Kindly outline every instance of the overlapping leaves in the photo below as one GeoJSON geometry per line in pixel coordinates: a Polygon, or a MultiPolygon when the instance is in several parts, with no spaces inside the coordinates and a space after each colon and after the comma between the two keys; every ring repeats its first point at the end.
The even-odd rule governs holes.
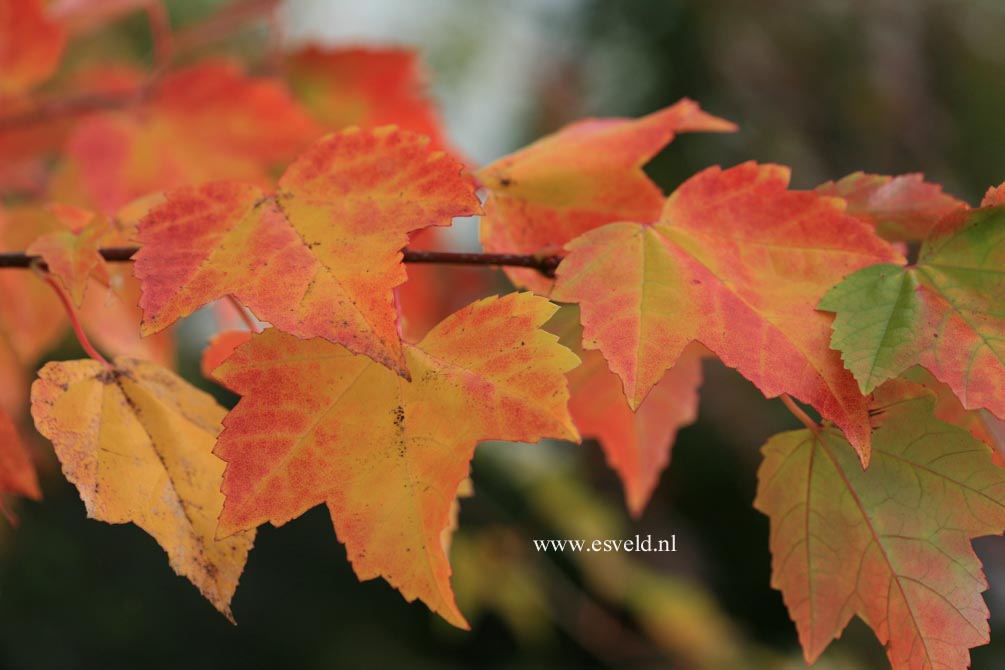
{"type": "Polygon", "coordinates": [[[410,232],[430,226],[450,225],[452,217],[478,213],[481,209],[471,179],[462,175],[462,165],[446,154],[429,150],[427,138],[388,127],[372,131],[353,129],[330,135],[317,142],[286,170],[274,195],[242,182],[216,182],[169,192],[165,203],[152,211],[139,227],[138,235],[143,247],[136,256],[135,273],[143,283],[144,333],[154,333],[212,300],[233,294],[257,316],[298,337],[323,337],[407,374],[400,343],[392,290],[406,279],[400,255],[410,232]]]}
{"type": "Polygon", "coordinates": [[[618,473],[625,491],[625,502],[631,513],[638,518],[644,511],[664,469],[668,466],[677,431],[697,419],[698,389],[702,381],[702,353],[697,345],[688,348],[657,384],[638,409],[633,412],[623,393],[621,383],[599,352],[582,348],[578,310],[566,306],[548,324],[548,329],[561,337],[561,341],[580,357],[581,364],[568,373],[570,394],[569,411],[582,437],[596,439],[613,469],[618,473]]]}
{"type": "Polygon", "coordinates": [[[993,463],[988,447],[963,430],[934,417],[935,397],[925,389],[897,379],[878,390],[872,408],[877,421],[871,466],[863,471],[846,439],[833,429],[795,431],[775,436],[765,445],[755,506],[771,518],[772,584],[780,590],[797,627],[807,661],[813,663],[833,639],[838,638],[854,614],[869,624],[886,648],[894,670],[962,669],[969,666],[969,648],[988,642],[987,609],[980,594],[988,587],[970,539],[1005,532],[1005,471],[993,463]]]}
{"type": "MultiPolygon", "coordinates": [[[[665,198],[660,188],[644,173],[642,166],[672,140],[677,133],[698,131],[725,132],[735,130],[734,124],[703,112],[695,102],[686,99],[639,119],[606,118],[579,121],[516,152],[500,159],[479,171],[478,178],[489,191],[481,232],[482,242],[488,252],[558,254],[567,242],[590,230],[615,221],[653,221],[658,217],[665,198]]],[[[552,282],[532,271],[509,268],[506,274],[518,285],[546,293],[552,282]]]]}
{"type": "MultiPolygon", "coordinates": [[[[991,190],[974,211],[916,175],[888,177],[858,173],[808,192],[791,191],[785,168],[750,164],[701,172],[666,199],[641,166],[680,132],[734,129],[687,100],[639,119],[581,121],[494,163],[478,173],[488,192],[482,239],[488,251],[564,256],[556,283],[531,270],[509,270],[513,282],[580,306],[583,331],[567,317],[552,324],[569,349],[540,328],[556,309],[543,299],[523,293],[476,302],[438,324],[416,345],[401,343],[436,320],[450,300],[422,300],[425,278],[394,294],[406,277],[400,254],[412,234],[482,210],[460,162],[436,150],[447,146],[434,108],[424,94],[415,55],[405,50],[307,48],[283,58],[290,91],[277,79],[249,76],[231,62],[205,62],[146,82],[126,76],[116,87],[141,94],[120,110],[97,112],[34,137],[0,137],[17,167],[14,189],[39,190],[110,215],[142,195],[138,210],[154,207],[138,226],[137,275],[143,282],[144,333],[155,333],[217,298],[234,296],[275,327],[262,334],[226,334],[213,342],[204,369],[243,396],[217,439],[223,409],[164,369],[127,359],[49,364],[34,386],[33,414],[94,518],[139,524],[165,548],[174,566],[226,614],[257,525],[284,522],[325,503],[360,579],[379,576],[456,625],[466,625],[452,592],[447,549],[474,446],[482,439],[596,438],[621,478],[630,511],[640,515],[668,462],[676,429],[695,419],[702,344],[772,397],[786,392],[814,406],[831,425],[776,437],[767,446],[756,505],[771,516],[775,575],[812,661],[857,613],[873,627],[897,668],[964,668],[968,649],[987,640],[984,579],[968,541],[1005,528],[1005,479],[984,444],[1001,445],[1001,423],[980,407],[1005,417],[1002,186],[991,190]],[[910,267],[885,240],[925,240],[918,263],[910,267]],[[49,184],[50,154],[65,136],[69,142],[49,184]],[[362,125],[324,138],[293,159],[322,130],[362,125]],[[275,170],[293,160],[273,193],[266,191],[275,170]],[[900,381],[879,385],[903,372],[935,394],[900,381]]],[[[41,255],[53,276],[88,313],[95,281],[122,284],[97,253],[108,229],[102,217],[54,225],[52,211],[27,206],[0,217],[0,246],[41,255]]],[[[0,369],[22,376],[66,326],[36,279],[4,276],[0,304],[0,369]]],[[[24,26],[23,34],[1,33],[18,51],[0,48],[0,96],[20,95],[52,74],[63,40],[36,2],[0,2],[1,27],[24,26]]],[[[6,415],[0,412],[0,490],[36,498],[37,482],[6,415]]],[[[13,412],[22,400],[4,386],[0,403],[13,412]]],[[[451,288],[454,299],[482,284],[451,288]]]]}
{"type": "Polygon", "coordinates": [[[828,347],[831,318],[814,308],[825,292],[851,271],[900,256],[866,224],[844,214],[838,201],[811,193],[787,191],[788,171],[778,166],[746,164],[727,170],[709,168],[684,183],[667,201],[657,224],[617,222],[586,233],[567,245],[568,254],[559,267],[552,299],[581,305],[585,347],[600,350],[622,382],[630,405],[636,409],[689,343],[697,340],[756,384],[767,397],[788,393],[812,405],[825,417],[840,426],[867,464],[870,432],[866,402],[837,354],[828,347]]]}
{"type": "Polygon", "coordinates": [[[856,378],[863,393],[869,393],[886,380],[917,364],[925,367],[951,388],[967,409],[986,408],[999,417],[1005,417],[1005,289],[1005,206],[960,211],[943,219],[926,238],[915,266],[880,264],[865,268],[848,277],[825,296],[819,308],[836,313],[832,343],[856,378]]]}

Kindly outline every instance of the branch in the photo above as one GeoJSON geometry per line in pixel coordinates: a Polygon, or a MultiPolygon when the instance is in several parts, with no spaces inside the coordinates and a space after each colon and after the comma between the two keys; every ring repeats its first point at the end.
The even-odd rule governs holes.
{"type": "MultiPolygon", "coordinates": [[[[406,249],[403,253],[403,261],[407,263],[448,264],[521,267],[537,270],[546,277],[552,277],[561,259],[557,256],[539,256],[528,254],[468,253],[431,251],[414,251],[406,249]]],[[[27,268],[34,264],[43,269],[47,268],[40,258],[22,252],[2,252],[0,256],[0,268],[27,268]]],[[[100,248],[99,252],[107,262],[127,262],[140,249],[137,247],[100,248]]]]}

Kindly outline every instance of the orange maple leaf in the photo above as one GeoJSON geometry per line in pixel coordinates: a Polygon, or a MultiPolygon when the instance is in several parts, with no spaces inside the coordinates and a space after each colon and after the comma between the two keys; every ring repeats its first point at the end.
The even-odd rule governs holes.
{"type": "Polygon", "coordinates": [[[349,130],[327,136],[308,149],[285,172],[274,195],[268,195],[250,183],[218,182],[174,191],[140,223],[138,235],[143,246],[135,257],[134,272],[142,282],[143,333],[154,333],[210,301],[231,294],[262,319],[298,337],[324,337],[406,374],[392,292],[407,277],[400,257],[409,232],[431,226],[449,226],[452,218],[481,212],[471,178],[462,175],[462,165],[444,153],[429,150],[427,138],[388,127],[372,131],[349,130]]]}
{"type": "Polygon", "coordinates": [[[585,234],[567,245],[568,255],[558,267],[553,300],[581,304],[585,348],[600,350],[623,383],[630,406],[637,408],[691,340],[701,342],[724,362],[751,380],[769,398],[786,392],[808,403],[842,428],[867,464],[869,435],[867,403],[838,354],[829,347],[831,317],[814,309],[825,292],[848,274],[860,268],[900,256],[866,224],[843,213],[841,202],[812,193],[787,191],[789,173],[784,167],[748,163],[726,170],[711,167],[686,181],[667,201],[658,224],[616,222],[585,234]]]}
{"type": "Polygon", "coordinates": [[[59,280],[78,308],[82,305],[88,283],[92,276],[107,285],[109,281],[108,268],[99,250],[109,231],[108,223],[102,216],[94,217],[91,213],[73,208],[54,208],[54,213],[67,226],[63,229],[45,233],[28,246],[26,253],[40,256],[48,268],[48,272],[59,280]]]}
{"type": "Polygon", "coordinates": [[[66,478],[76,486],[90,518],[111,523],[134,523],[156,539],[168,555],[171,566],[179,574],[189,579],[219,611],[233,621],[229,606],[255,535],[252,529],[219,541],[215,537],[217,519],[225,503],[220,488],[225,463],[211,453],[225,412],[213,399],[167,370],[147,362],[117,357],[112,370],[93,360],[51,362],[41,369],[32,389],[32,415],[38,430],[52,442],[66,478]]]}
{"type": "Polygon", "coordinates": [[[527,292],[478,301],[444,320],[418,344],[404,347],[413,378],[410,382],[366,358],[321,339],[299,340],[271,328],[238,348],[214,375],[243,398],[228,416],[215,452],[227,462],[222,491],[228,496],[219,522],[221,536],[269,522],[279,526],[321,503],[328,505],[337,532],[360,580],[382,576],[409,600],[418,598],[454,625],[466,627],[449,583],[450,568],[442,541],[459,485],[466,479],[476,443],[489,439],[534,442],[546,437],[579,440],[567,409],[568,393],[563,373],[575,366],[579,360],[539,326],[554,313],[556,306],[527,292]]]}
{"type": "MultiPolygon", "coordinates": [[[[684,99],[671,106],[639,119],[606,118],[578,121],[480,170],[476,176],[489,191],[481,227],[481,239],[486,251],[506,253],[560,253],[566,243],[587,231],[615,221],[653,222],[658,218],[665,199],[663,192],[643,171],[642,166],[672,140],[677,133],[694,131],[727,132],[735,130],[734,124],[703,112],[695,102],[684,99]]],[[[507,268],[506,273],[515,284],[546,294],[552,282],[533,270],[507,268]]]]}

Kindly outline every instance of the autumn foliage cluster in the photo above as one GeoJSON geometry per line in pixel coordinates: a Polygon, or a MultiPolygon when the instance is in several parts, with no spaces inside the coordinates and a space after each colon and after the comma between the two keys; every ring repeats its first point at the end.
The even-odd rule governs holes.
{"type": "Polygon", "coordinates": [[[629,511],[640,516],[667,465],[676,431],[696,418],[702,359],[715,356],[771,398],[780,397],[806,426],[767,442],[754,506],[771,518],[772,585],[781,591],[810,663],[858,616],[872,628],[896,669],[967,668],[970,648],[988,642],[985,580],[970,539],[1005,532],[1005,475],[1000,448],[1005,432],[1005,191],[998,186],[973,208],[917,175],[883,176],[856,173],[809,191],[791,190],[786,167],[752,163],[704,169],[667,196],[644,174],[643,165],[682,132],[732,132],[737,128],[686,99],[639,119],[590,119],[574,123],[478,170],[452,148],[425,93],[416,55],[401,49],[309,47],[277,52],[255,73],[232,59],[177,63],[155,2],[119,3],[118,11],[147,11],[157,47],[153,67],[124,62],[63,63],[65,45],[118,16],[85,3],[0,0],[0,195],[0,448],[0,490],[38,500],[40,489],[18,426],[29,411],[37,430],[51,441],[65,477],[77,487],[91,519],[138,525],[162,546],[171,565],[226,616],[258,526],[284,523],[323,503],[359,579],[381,578],[458,627],[468,626],[452,595],[448,554],[461,490],[479,441],[597,440],[622,482],[629,511]],[[175,323],[207,305],[220,328],[203,354],[203,374],[241,396],[230,413],[172,371],[175,323]],[[486,297],[480,269],[420,265],[421,251],[446,249],[442,226],[477,215],[484,252],[465,262],[504,266],[516,292],[486,297]],[[36,365],[72,327],[90,358],[36,365]]]}

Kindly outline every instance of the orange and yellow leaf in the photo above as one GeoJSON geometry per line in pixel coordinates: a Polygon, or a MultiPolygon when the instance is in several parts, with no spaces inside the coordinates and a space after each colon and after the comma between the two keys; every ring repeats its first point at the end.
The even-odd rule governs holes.
{"type": "MultiPolygon", "coordinates": [[[[108,223],[103,217],[99,216],[77,229],[69,224],[66,229],[53,231],[42,235],[28,246],[26,253],[40,256],[48,267],[48,272],[58,279],[78,308],[82,305],[89,280],[92,276],[100,282],[107,285],[109,281],[108,268],[99,250],[108,232],[108,223]]],[[[80,214],[78,210],[63,214],[74,216],[80,214]]]]}
{"type": "Polygon", "coordinates": [[[52,442],[66,478],[77,487],[90,518],[111,523],[134,523],[152,536],[167,553],[173,570],[190,580],[219,611],[232,620],[230,603],[254,539],[254,530],[243,531],[223,540],[216,540],[217,521],[225,501],[220,489],[225,463],[211,453],[226,411],[210,397],[161,367],[134,359],[116,358],[112,370],[93,360],[51,362],[41,369],[32,389],[32,413],[37,429],[52,442]]]}
{"type": "Polygon", "coordinates": [[[270,522],[279,526],[321,503],[328,505],[336,531],[360,580],[382,576],[410,601],[417,598],[454,625],[467,625],[456,605],[449,581],[451,570],[442,542],[459,485],[466,479],[476,444],[487,439],[533,442],[544,438],[579,439],[567,409],[568,393],[564,374],[579,361],[550,334],[539,328],[557,309],[547,301],[524,292],[476,302],[444,320],[418,344],[404,347],[412,381],[324,339],[300,340],[271,328],[238,348],[214,374],[242,398],[226,419],[215,453],[228,462],[222,489],[227,497],[218,530],[222,536],[270,522]]]}

